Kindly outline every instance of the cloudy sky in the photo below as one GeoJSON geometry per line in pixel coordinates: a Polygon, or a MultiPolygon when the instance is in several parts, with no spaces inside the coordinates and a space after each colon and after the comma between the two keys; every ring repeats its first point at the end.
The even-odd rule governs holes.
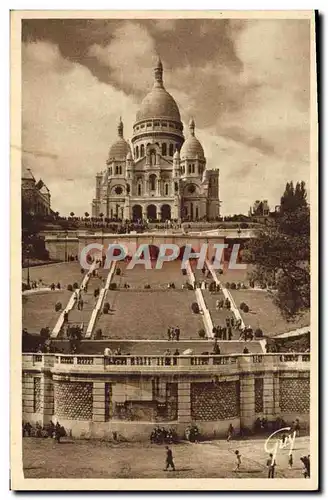
{"type": "Polygon", "coordinates": [[[152,69],[158,53],[163,61],[165,86],[178,103],[184,124],[193,116],[196,123],[196,134],[204,146],[208,168],[220,168],[222,214],[246,213],[255,199],[268,199],[271,207],[278,203],[286,182],[290,180],[304,180],[309,184],[309,149],[310,25],[308,20],[104,20],[43,20],[23,20],[22,29],[22,87],[23,109],[22,118],[23,162],[38,177],[42,177],[51,191],[53,209],[64,215],[71,211],[79,215],[91,210],[91,201],[95,193],[95,174],[104,169],[108,150],[116,135],[119,116],[123,117],[125,138],[130,139],[137,109],[144,95],[151,89],[153,81],[152,69]]]}

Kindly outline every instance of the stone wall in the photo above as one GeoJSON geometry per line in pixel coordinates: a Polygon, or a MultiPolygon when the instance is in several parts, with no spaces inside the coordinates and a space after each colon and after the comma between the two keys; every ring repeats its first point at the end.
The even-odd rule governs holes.
{"type": "Polygon", "coordinates": [[[214,383],[210,382],[204,383],[191,383],[191,416],[193,420],[202,421],[211,421],[228,419],[239,416],[240,411],[239,404],[240,395],[239,394],[239,381],[227,381],[229,382],[214,383]]]}
{"type": "Polygon", "coordinates": [[[282,413],[291,414],[307,414],[310,410],[310,378],[294,378],[280,378],[280,409],[282,413]]]}
{"type": "Polygon", "coordinates": [[[256,379],[255,377],[255,384],[254,388],[255,392],[255,413],[258,414],[262,414],[264,410],[263,397],[263,391],[264,383],[263,378],[261,378],[257,377],[256,379]]]}
{"type": "Polygon", "coordinates": [[[196,421],[203,436],[226,436],[228,423],[233,423],[236,430],[241,427],[252,427],[257,416],[265,416],[270,420],[275,420],[277,416],[284,418],[289,425],[297,417],[305,425],[309,422],[310,399],[309,362],[295,362],[281,363],[278,356],[238,356],[232,364],[204,365],[185,365],[168,367],[142,366],[111,367],[112,373],[104,373],[103,364],[85,365],[54,364],[55,356],[25,354],[23,358],[22,390],[23,394],[23,419],[32,423],[38,421],[43,424],[56,419],[77,437],[110,437],[112,432],[120,432],[125,439],[148,439],[150,431],[156,424],[177,429],[182,436],[187,425],[196,421]],[[132,429],[137,429],[138,437],[134,437],[132,429]],[[127,373],[129,369],[134,373],[127,373]]]}
{"type": "Polygon", "coordinates": [[[93,384],[90,382],[74,382],[56,381],[54,384],[54,398],[55,414],[59,419],[62,418],[74,420],[91,420],[93,413],[93,384]]]}

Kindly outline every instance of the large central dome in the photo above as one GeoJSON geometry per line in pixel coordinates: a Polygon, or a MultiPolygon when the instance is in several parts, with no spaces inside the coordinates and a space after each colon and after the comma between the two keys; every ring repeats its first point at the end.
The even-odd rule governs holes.
{"type": "Polygon", "coordinates": [[[139,110],[137,113],[136,118],[137,122],[149,119],[166,119],[180,122],[181,121],[179,109],[173,97],[164,89],[162,76],[163,74],[163,69],[161,61],[159,59],[154,70],[155,72],[155,82],[153,88],[150,93],[148,93],[142,102],[139,110]]]}

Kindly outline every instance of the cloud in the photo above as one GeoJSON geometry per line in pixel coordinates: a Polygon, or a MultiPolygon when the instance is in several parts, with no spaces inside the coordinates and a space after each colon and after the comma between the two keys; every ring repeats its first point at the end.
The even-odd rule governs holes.
{"type": "Polygon", "coordinates": [[[146,28],[134,22],[128,21],[121,25],[113,32],[111,42],[104,46],[98,44],[94,44],[89,48],[88,55],[96,58],[98,62],[110,70],[110,77],[123,88],[129,87],[130,91],[137,94],[141,91],[145,92],[146,82],[150,80],[151,70],[154,64],[156,56],[155,43],[146,28]]]}
{"type": "Polygon", "coordinates": [[[105,83],[100,83],[84,66],[69,62],[61,56],[57,47],[45,42],[24,44],[22,53],[23,71],[23,149],[30,151],[51,151],[52,157],[37,156],[23,153],[23,161],[27,167],[31,169],[36,177],[42,177],[51,191],[53,208],[63,213],[73,212],[82,214],[86,210],[90,211],[90,205],[95,193],[95,174],[104,169],[108,150],[117,135],[117,122],[121,114],[125,123],[125,135],[129,136],[136,111],[136,105],[132,98],[105,83]],[[67,179],[74,179],[73,183],[67,179]]]}

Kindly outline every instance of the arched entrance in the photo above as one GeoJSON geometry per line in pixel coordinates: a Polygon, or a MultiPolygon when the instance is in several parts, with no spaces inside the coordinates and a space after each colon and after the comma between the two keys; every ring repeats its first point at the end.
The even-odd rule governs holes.
{"type": "Polygon", "coordinates": [[[156,220],[157,218],[157,210],[155,205],[148,205],[147,208],[147,218],[150,220],[156,220]]]}
{"type": "Polygon", "coordinates": [[[161,208],[161,217],[162,221],[171,220],[171,209],[170,205],[166,204],[164,204],[161,208]]]}
{"type": "Polygon", "coordinates": [[[136,220],[142,219],[142,207],[139,205],[134,205],[132,208],[132,217],[133,221],[138,221],[136,220]]]}

